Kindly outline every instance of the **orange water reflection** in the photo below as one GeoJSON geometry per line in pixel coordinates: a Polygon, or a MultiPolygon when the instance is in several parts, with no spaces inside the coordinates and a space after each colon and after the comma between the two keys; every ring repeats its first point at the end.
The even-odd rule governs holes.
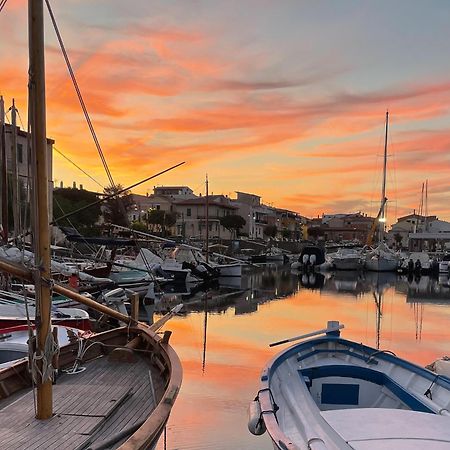
{"type": "MultiPolygon", "coordinates": [[[[269,348],[268,343],[325,327],[327,320],[338,320],[346,325],[342,337],[376,346],[378,324],[380,348],[392,350],[399,356],[421,365],[425,365],[448,353],[450,304],[450,296],[444,296],[436,303],[425,294],[419,299],[413,296],[418,283],[376,276],[371,280],[364,279],[362,288],[353,280],[341,280],[337,277],[329,277],[320,289],[312,290],[299,286],[297,275],[290,275],[280,283],[280,273],[273,278],[272,295],[281,290],[285,296],[290,288],[292,295],[259,303],[264,296],[255,292],[252,298],[248,290],[232,304],[208,312],[196,311],[172,320],[169,327],[173,332],[172,343],[181,358],[184,370],[184,377],[182,389],[168,424],[166,448],[162,439],[157,449],[231,449],[270,450],[272,446],[267,436],[256,437],[249,434],[247,427],[247,406],[257,392],[260,372],[265,364],[281,348],[269,348]],[[375,298],[379,299],[380,294],[382,316],[378,323],[375,298]],[[205,345],[205,317],[206,313],[207,327],[205,345]],[[248,302],[249,308],[243,308],[242,302],[248,302]]],[[[269,280],[265,277],[262,290],[270,291],[269,280]]]]}

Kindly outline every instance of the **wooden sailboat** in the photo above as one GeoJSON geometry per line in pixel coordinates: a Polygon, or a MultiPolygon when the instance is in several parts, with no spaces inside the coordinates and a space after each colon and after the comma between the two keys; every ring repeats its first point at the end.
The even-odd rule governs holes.
{"type": "Polygon", "coordinates": [[[32,164],[34,175],[34,229],[33,238],[36,260],[32,270],[0,259],[0,269],[28,281],[34,280],[36,288],[36,338],[30,326],[30,366],[25,360],[0,371],[0,440],[2,448],[15,449],[55,449],[59,448],[82,449],[145,449],[154,447],[167,421],[181,384],[182,372],[180,361],[169,343],[170,332],[166,331],[162,337],[155,333],[175,312],[170,313],[151,326],[137,322],[136,315],[128,317],[53,283],[50,277],[50,256],[45,109],[44,39],[43,22],[43,0],[29,0],[30,88],[32,164]],[[71,344],[58,348],[50,319],[52,290],[74,299],[121,321],[125,326],[89,337],[76,336],[71,344]],[[56,370],[59,375],[55,384],[56,370]]]}

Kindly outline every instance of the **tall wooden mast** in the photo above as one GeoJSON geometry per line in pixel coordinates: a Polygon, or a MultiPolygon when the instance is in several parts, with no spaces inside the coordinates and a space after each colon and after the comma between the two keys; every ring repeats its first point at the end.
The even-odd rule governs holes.
{"type": "Polygon", "coordinates": [[[11,115],[11,156],[12,166],[11,164],[12,172],[12,191],[14,228],[14,239],[17,239],[20,233],[20,207],[19,184],[18,166],[17,147],[17,122],[16,115],[17,112],[14,99],[12,100],[11,115]]]}
{"type": "MultiPolygon", "coordinates": [[[[43,0],[28,0],[29,36],[29,101],[31,124],[31,137],[33,184],[33,218],[34,234],[33,232],[36,271],[35,272],[36,297],[37,357],[44,355],[46,345],[51,337],[51,324],[50,269],[50,251],[48,201],[48,188],[46,120],[45,82],[44,33],[43,0]]],[[[37,407],[36,418],[41,419],[49,419],[52,415],[52,379],[42,379],[40,372],[38,374],[37,389],[37,407]]],[[[38,361],[38,370],[42,373],[43,363],[38,361]]]]}
{"type": "Polygon", "coordinates": [[[206,261],[208,264],[209,260],[209,191],[208,180],[208,176],[206,173],[206,261]]]}
{"type": "Polygon", "coordinates": [[[380,219],[380,234],[379,238],[380,242],[384,240],[385,226],[386,217],[385,219],[386,195],[386,185],[387,163],[387,158],[388,136],[389,113],[390,112],[386,111],[385,135],[384,148],[383,171],[382,187],[381,200],[381,204],[380,208],[381,212],[380,219]]]}
{"type": "Polygon", "coordinates": [[[2,96],[0,96],[0,155],[1,165],[0,169],[1,173],[1,184],[0,188],[1,192],[1,214],[3,233],[3,240],[5,244],[7,244],[8,236],[8,199],[7,170],[7,155],[5,135],[5,118],[4,101],[2,96]]]}

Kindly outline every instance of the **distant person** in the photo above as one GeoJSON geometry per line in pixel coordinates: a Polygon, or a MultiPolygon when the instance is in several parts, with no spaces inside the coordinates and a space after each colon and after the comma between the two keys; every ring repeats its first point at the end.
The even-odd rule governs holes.
{"type": "Polygon", "coordinates": [[[414,268],[414,264],[412,260],[413,259],[409,259],[408,264],[408,272],[411,273],[413,272],[414,268]]]}
{"type": "Polygon", "coordinates": [[[415,263],[415,267],[414,265],[415,271],[416,273],[420,273],[422,268],[422,267],[421,263],[419,259],[417,259],[415,263]]]}

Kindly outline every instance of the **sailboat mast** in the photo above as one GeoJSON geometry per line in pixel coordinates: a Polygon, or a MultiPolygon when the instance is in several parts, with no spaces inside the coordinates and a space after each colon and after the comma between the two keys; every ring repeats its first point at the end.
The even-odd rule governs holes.
{"type": "Polygon", "coordinates": [[[424,231],[427,232],[428,230],[428,180],[426,180],[425,185],[425,198],[424,217],[425,215],[424,222],[424,231]]]}
{"type": "Polygon", "coordinates": [[[208,176],[206,173],[206,261],[208,264],[209,260],[209,191],[208,180],[208,176]]]}
{"type": "MultiPolygon", "coordinates": [[[[50,274],[50,251],[48,201],[48,187],[46,121],[45,82],[44,31],[43,0],[29,0],[28,5],[29,33],[29,102],[32,134],[31,138],[32,158],[34,208],[33,212],[35,264],[38,269],[35,273],[36,297],[36,305],[37,351],[38,357],[44,355],[47,342],[51,337],[51,319],[50,274]]],[[[37,387],[37,405],[36,418],[41,419],[49,419],[52,415],[52,379],[42,379],[42,359],[39,368],[37,387]]]]}
{"type": "Polygon", "coordinates": [[[380,229],[380,241],[382,241],[384,237],[385,223],[386,188],[387,159],[388,134],[389,115],[389,111],[386,111],[385,135],[384,148],[383,172],[382,188],[381,199],[381,205],[380,207],[381,211],[380,220],[381,224],[380,229]]]}

